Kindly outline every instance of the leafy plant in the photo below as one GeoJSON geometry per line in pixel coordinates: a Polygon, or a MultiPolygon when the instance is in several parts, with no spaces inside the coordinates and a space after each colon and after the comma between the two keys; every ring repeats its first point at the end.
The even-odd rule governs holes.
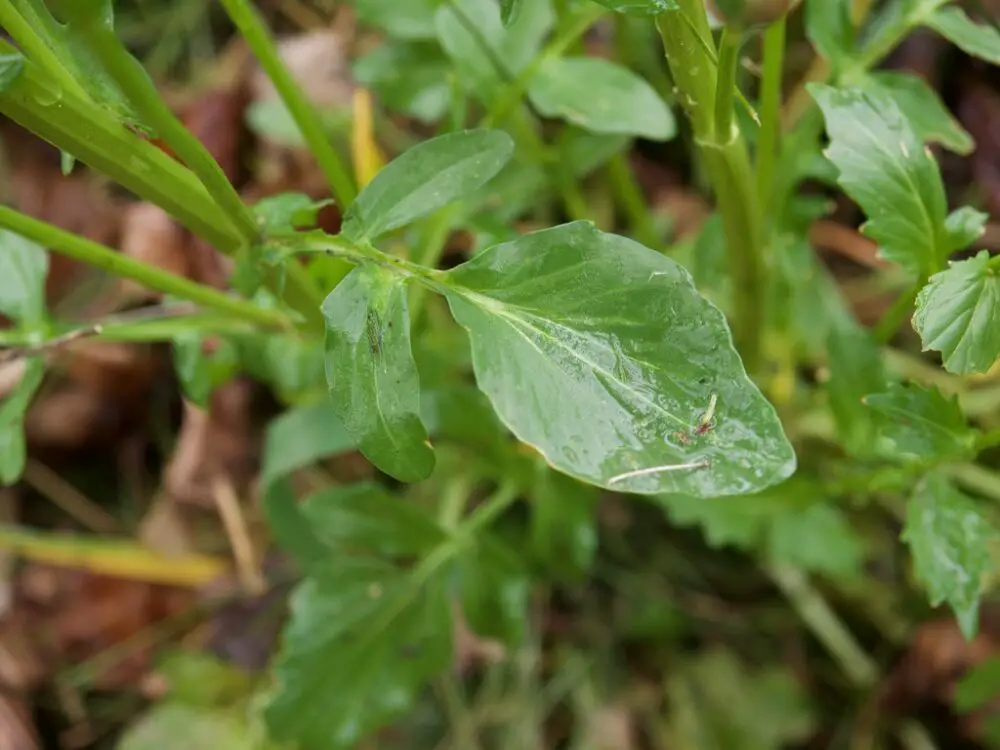
{"type": "MultiPolygon", "coordinates": [[[[976,633],[980,601],[997,572],[992,514],[968,491],[999,495],[1000,477],[968,487],[979,454],[1000,442],[997,429],[953,394],[968,394],[971,374],[991,373],[1000,354],[1000,262],[986,251],[957,258],[982,235],[987,216],[969,205],[951,210],[931,144],[968,154],[973,142],[928,86],[913,76],[873,70],[911,31],[926,26],[987,62],[1000,63],[1000,34],[947,0],[890,0],[868,17],[845,0],[805,0],[806,33],[827,66],[796,107],[782,100],[788,2],[716,3],[711,17],[703,0],[489,0],[353,1],[359,21],[383,33],[385,44],[356,62],[356,74],[388,107],[432,125],[438,134],[398,154],[366,184],[328,138],[328,126],[284,67],[268,30],[248,0],[221,2],[277,89],[296,132],[320,165],[343,221],[338,235],[315,228],[321,204],[291,193],[247,206],[205,149],[177,120],[114,32],[112,0],[0,0],[0,23],[13,41],[0,43],[0,112],[167,213],[236,262],[230,293],[191,281],[0,206],[0,311],[14,322],[0,340],[25,362],[19,385],[0,407],[0,479],[17,482],[25,462],[22,418],[45,373],[45,351],[74,336],[170,342],[187,397],[199,405],[237,371],[269,384],[288,409],[270,425],[261,486],[270,532],[303,571],[263,712],[273,739],[306,748],[347,748],[406,711],[429,680],[449,666],[454,602],[477,633],[516,644],[523,636],[533,575],[568,581],[588,571],[596,546],[595,508],[600,490],[645,496],[679,525],[697,525],[711,543],[752,552],[859,688],[871,681],[872,665],[809,583],[808,573],[846,587],[859,581],[870,550],[844,499],[884,508],[902,520],[915,575],[934,606],[947,601],[968,637],[976,633]],[[807,241],[808,225],[829,209],[798,190],[807,179],[841,190],[868,216],[862,229],[903,280],[897,301],[873,330],[861,327],[807,241]],[[665,244],[624,157],[635,140],[666,141],[677,136],[679,111],[716,210],[691,253],[665,244]],[[45,248],[197,306],[197,313],[160,320],[79,324],[56,319],[45,310],[45,248]],[[289,477],[321,458],[356,451],[403,488],[377,482],[323,489],[299,502],[289,477]],[[586,56],[580,40],[614,14],[621,35],[639,26],[660,39],[668,67],[586,56]],[[582,184],[596,170],[606,170],[624,224],[598,223],[582,184]],[[923,349],[941,354],[944,373],[914,355],[893,361],[885,350],[911,315],[923,349]],[[742,81],[740,59],[756,37],[762,37],[761,84],[755,92],[742,81]],[[463,229],[476,245],[463,263],[441,269],[446,239],[463,229]],[[517,501],[531,507],[527,529],[500,522],[517,501]],[[523,234],[514,221],[530,215],[542,226],[523,234]]],[[[800,737],[810,714],[781,676],[754,677],[780,700],[781,721],[761,747],[800,737]]],[[[206,732],[230,732],[228,716],[174,704],[155,721],[204,722],[206,732]]],[[[739,667],[708,659],[696,670],[714,675],[713,701],[739,667]]]]}

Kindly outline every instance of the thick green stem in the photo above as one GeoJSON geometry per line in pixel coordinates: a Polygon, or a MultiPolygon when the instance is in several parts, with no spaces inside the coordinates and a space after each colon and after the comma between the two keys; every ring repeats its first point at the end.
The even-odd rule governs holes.
{"type": "Polygon", "coordinates": [[[143,118],[173,151],[197,176],[247,244],[256,244],[260,234],[257,222],[221,168],[201,142],[186,129],[163,100],[143,68],[124,47],[111,28],[93,22],[79,26],[79,36],[143,118]]]}
{"type": "MultiPolygon", "coordinates": [[[[221,216],[218,207],[192,172],[146,141],[136,137],[100,107],[62,90],[61,85],[28,60],[21,76],[0,94],[0,112],[46,141],[71,154],[87,165],[105,174],[140,197],[160,206],[188,228],[224,252],[233,253],[241,244],[240,237],[230,223],[221,216]]],[[[13,53],[16,49],[0,40],[0,53],[13,53]]]]}
{"type": "Polygon", "coordinates": [[[248,0],[222,0],[222,4],[272,82],[296,123],[325,177],[341,208],[345,208],[352,203],[356,195],[356,189],[350,172],[331,143],[319,115],[313,107],[282,61],[275,44],[267,28],[248,0]]]}
{"type": "Polygon", "coordinates": [[[731,320],[735,343],[749,372],[759,365],[761,335],[763,326],[764,260],[764,237],[758,201],[745,140],[738,129],[732,126],[734,104],[737,100],[735,68],[738,59],[739,41],[734,32],[725,34],[717,63],[710,49],[711,32],[702,0],[679,0],[677,9],[659,14],[656,21],[679,96],[691,123],[725,228],[727,259],[732,274],[734,295],[731,320]]]}
{"type": "Polygon", "coordinates": [[[247,321],[270,327],[291,327],[291,323],[281,311],[260,308],[245,300],[235,297],[116,252],[112,249],[28,216],[6,206],[0,206],[0,226],[29,239],[48,249],[118,276],[132,280],[150,289],[190,301],[209,308],[230,313],[247,321]]]}
{"type": "Polygon", "coordinates": [[[781,121],[782,86],[787,23],[784,17],[770,26],[764,35],[763,66],[760,112],[762,124],[758,138],[756,158],[756,180],[757,194],[761,203],[761,213],[765,221],[773,222],[774,173],[779,149],[781,121]]]}

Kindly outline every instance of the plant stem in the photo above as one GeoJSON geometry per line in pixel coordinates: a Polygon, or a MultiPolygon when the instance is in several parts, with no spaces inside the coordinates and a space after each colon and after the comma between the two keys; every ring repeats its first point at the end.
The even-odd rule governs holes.
{"type": "Polygon", "coordinates": [[[761,213],[765,221],[773,223],[774,172],[779,148],[781,121],[782,79],[786,41],[787,18],[783,17],[768,28],[764,36],[763,67],[760,112],[762,124],[757,143],[756,162],[756,180],[757,194],[761,203],[761,213]]]}
{"type": "Polygon", "coordinates": [[[727,26],[723,29],[720,40],[716,86],[715,115],[715,134],[717,143],[727,143],[734,138],[733,127],[735,94],[737,90],[737,75],[740,51],[743,41],[743,33],[741,29],[736,29],[727,26]]]}
{"type": "Polygon", "coordinates": [[[926,282],[925,277],[911,290],[899,295],[873,328],[872,333],[874,340],[880,344],[887,344],[897,332],[911,310],[919,292],[926,282]]]}
{"type": "Polygon", "coordinates": [[[283,62],[272,38],[260,16],[247,0],[222,0],[223,6],[267,74],[296,123],[331,188],[333,194],[342,209],[350,205],[356,196],[356,190],[350,172],[328,138],[321,119],[283,62]]]}
{"type": "Polygon", "coordinates": [[[235,297],[116,252],[102,245],[30,217],[6,206],[0,206],[0,226],[25,237],[55,252],[124,278],[130,279],[151,289],[196,303],[205,307],[230,313],[244,320],[268,327],[291,328],[291,322],[281,311],[261,308],[245,300],[235,297]]]}
{"type": "Polygon", "coordinates": [[[652,249],[661,251],[661,241],[653,221],[651,213],[626,156],[623,152],[618,152],[612,157],[607,166],[607,174],[613,190],[633,229],[638,240],[652,249]]]}
{"type": "MultiPolygon", "coordinates": [[[[148,142],[136,137],[100,107],[77,97],[63,95],[60,85],[29,60],[21,76],[0,94],[0,112],[43,139],[111,178],[132,192],[164,209],[188,228],[224,252],[233,253],[241,244],[240,237],[230,223],[220,217],[218,207],[191,171],[148,142]]],[[[0,39],[0,53],[14,53],[16,49],[0,39]]]]}
{"type": "Polygon", "coordinates": [[[734,104],[736,100],[735,67],[738,61],[739,41],[734,32],[724,37],[717,67],[712,58],[708,20],[702,0],[678,0],[678,8],[658,15],[656,21],[675,83],[692,126],[725,228],[727,258],[733,280],[733,309],[731,313],[734,341],[748,371],[753,372],[759,365],[763,315],[762,296],[765,288],[763,228],[746,144],[740,131],[732,126],[734,104]]]}
{"type": "Polygon", "coordinates": [[[79,36],[147,123],[156,130],[161,138],[197,176],[247,244],[252,245],[258,243],[260,232],[257,222],[221,168],[201,142],[191,134],[177,118],[162,99],[143,68],[123,46],[111,28],[94,23],[79,26],[79,36]]]}
{"type": "Polygon", "coordinates": [[[90,97],[56,55],[8,0],[0,0],[0,25],[17,43],[29,60],[46,71],[57,84],[69,93],[86,101],[90,101],[90,97]]]}

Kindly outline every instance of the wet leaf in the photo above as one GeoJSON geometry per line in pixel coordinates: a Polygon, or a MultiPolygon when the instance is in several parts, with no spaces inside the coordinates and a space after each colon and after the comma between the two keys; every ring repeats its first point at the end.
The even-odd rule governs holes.
{"type": "Polygon", "coordinates": [[[932,276],[917,298],[913,323],[922,340],[924,350],[936,350],[942,353],[945,369],[957,374],[985,373],[992,367],[1000,354],[1000,280],[992,266],[988,251],[982,251],[973,258],[950,263],[948,269],[932,276]]]}
{"type": "Polygon", "coordinates": [[[478,536],[475,543],[456,560],[460,579],[460,597],[463,613],[473,631],[481,637],[495,637],[510,645],[518,645],[523,638],[530,590],[530,583],[520,557],[509,547],[487,532],[478,536]]]}
{"type": "Polygon", "coordinates": [[[950,5],[938,9],[925,23],[968,54],[996,65],[1000,65],[1000,33],[995,26],[988,23],[977,23],[968,17],[964,9],[954,5],[950,5]]]}
{"type": "Polygon", "coordinates": [[[0,312],[27,326],[36,326],[46,320],[45,282],[49,264],[47,252],[34,242],[6,230],[0,230],[0,312]]]}
{"type": "Polygon", "coordinates": [[[423,555],[445,540],[445,533],[429,518],[428,514],[402,498],[392,495],[379,485],[371,482],[363,482],[348,486],[329,489],[314,494],[304,503],[303,511],[321,542],[331,550],[375,552],[391,556],[412,556],[423,555]]]}
{"type": "Polygon", "coordinates": [[[840,171],[839,184],[865,211],[869,221],[862,227],[862,232],[879,243],[881,255],[914,273],[927,275],[940,269],[948,253],[944,229],[947,205],[939,168],[906,116],[890,97],[858,88],[837,88],[813,84],[808,87],[824,114],[831,143],[825,153],[840,171]]]}
{"type": "Polygon", "coordinates": [[[616,12],[637,15],[656,15],[665,11],[677,9],[677,5],[675,0],[596,0],[594,1],[616,12]]]}
{"type": "Polygon", "coordinates": [[[599,486],[640,493],[681,492],[701,497],[749,493],[780,481],[793,472],[796,460],[774,411],[747,376],[732,345],[730,332],[720,311],[698,295],[687,272],[674,262],[628,239],[602,233],[586,222],[578,222],[531,234],[486,250],[442,277],[453,314],[470,335],[477,381],[506,425],[523,441],[536,447],[556,469],[599,486]]]}
{"type": "Polygon", "coordinates": [[[326,372],[333,405],[348,432],[356,437],[361,452],[380,469],[404,482],[418,481],[429,476],[434,466],[434,457],[419,411],[419,377],[411,351],[407,288],[396,273],[371,265],[355,268],[330,294],[322,306],[326,322],[326,372]]]}
{"type": "Polygon", "coordinates": [[[446,134],[420,143],[392,161],[375,176],[349,208],[344,218],[342,234],[352,242],[370,241],[465,196],[494,177],[509,159],[513,150],[513,141],[502,131],[469,130],[446,134]]]}
{"type": "Polygon", "coordinates": [[[976,433],[967,423],[955,397],[948,399],[935,387],[926,388],[917,384],[903,385],[894,383],[884,393],[870,394],[864,398],[865,404],[886,417],[886,422],[880,426],[880,435],[891,442],[893,452],[924,460],[941,461],[972,457],[976,433]]]}
{"type": "Polygon", "coordinates": [[[25,413],[44,376],[44,360],[39,357],[29,359],[25,371],[18,385],[0,404],[0,483],[5,486],[15,484],[20,478],[23,472],[26,460],[26,448],[23,422],[25,413]]]}
{"type": "Polygon", "coordinates": [[[971,153],[975,145],[971,136],[945,106],[936,92],[922,79],[914,75],[888,71],[873,72],[862,84],[865,89],[892,99],[899,109],[907,119],[919,138],[924,142],[938,143],[957,153],[965,155],[971,153]]]}
{"type": "Polygon", "coordinates": [[[985,575],[995,571],[990,548],[996,537],[996,532],[987,519],[981,514],[974,501],[954,487],[941,474],[929,474],[910,500],[903,537],[909,546],[913,557],[915,576],[923,583],[932,607],[947,602],[954,611],[963,632],[968,640],[974,636],[978,627],[978,616],[985,575]]]}
{"type": "Polygon", "coordinates": [[[550,0],[533,0],[525,4],[516,21],[505,29],[501,20],[498,0],[454,0],[440,5],[435,21],[439,42],[454,64],[455,72],[467,91],[485,105],[490,105],[504,82],[516,76],[536,57],[555,20],[550,0]]]}
{"type": "Polygon", "coordinates": [[[545,60],[528,88],[528,95],[539,112],[547,117],[562,118],[587,130],[598,133],[632,135],[654,140],[667,140],[676,134],[676,125],[672,113],[657,92],[644,80],[628,69],[610,61],[591,57],[550,57],[545,60]]]}
{"type": "Polygon", "coordinates": [[[358,20],[362,23],[380,28],[390,36],[402,39],[415,39],[434,38],[434,17],[437,3],[433,0],[411,0],[401,3],[397,0],[352,0],[358,20]]]}
{"type": "Polygon", "coordinates": [[[447,668],[451,658],[452,611],[439,576],[423,584],[389,564],[361,558],[341,556],[322,567],[312,569],[308,578],[295,590],[291,602],[291,620],[274,670],[279,689],[264,712],[266,720],[276,740],[295,742],[307,750],[350,750],[362,737],[409,710],[417,694],[427,680],[447,668]]]}

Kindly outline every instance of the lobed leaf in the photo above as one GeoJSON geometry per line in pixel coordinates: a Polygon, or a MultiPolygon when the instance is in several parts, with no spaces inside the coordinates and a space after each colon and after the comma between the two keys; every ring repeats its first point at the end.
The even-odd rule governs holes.
{"type": "Polygon", "coordinates": [[[469,130],[446,134],[423,142],[400,155],[378,173],[347,210],[342,225],[342,236],[353,242],[371,241],[382,235],[463,197],[483,185],[499,172],[513,152],[513,141],[502,131],[469,130]]]}
{"type": "Polygon", "coordinates": [[[880,435],[892,443],[894,452],[921,459],[940,461],[972,457],[976,433],[968,424],[955,397],[948,399],[935,387],[926,388],[917,384],[904,385],[892,384],[887,391],[866,396],[864,403],[887,418],[887,422],[881,426],[880,435]]]}
{"type": "Polygon", "coordinates": [[[922,79],[916,75],[887,71],[877,71],[864,78],[860,85],[866,90],[891,99],[903,114],[921,141],[927,143],[938,143],[956,153],[966,155],[972,152],[975,144],[971,136],[945,106],[937,93],[922,79]]]}
{"type": "Polygon", "coordinates": [[[948,269],[932,276],[927,284],[918,294],[913,323],[921,338],[924,350],[934,350],[942,352],[944,369],[957,374],[985,373],[993,366],[1000,354],[1000,280],[991,264],[989,252],[984,250],[971,259],[950,263],[948,269]]]}
{"type": "Polygon", "coordinates": [[[598,231],[588,222],[574,222],[492,247],[442,276],[453,315],[471,336],[475,376],[504,423],[523,441],[537,448],[554,468],[599,486],[637,493],[681,492],[701,497],[749,493],[780,481],[793,472],[796,459],[772,407],[748,378],[732,345],[730,332],[720,311],[696,293],[689,274],[673,261],[630,240],[598,231]],[[701,425],[712,404],[716,405],[710,427],[701,425]]]}
{"type": "Polygon", "coordinates": [[[995,26],[985,23],[977,23],[970,19],[963,8],[954,5],[948,5],[935,11],[925,23],[967,53],[996,65],[1000,65],[1000,32],[995,26]]]}
{"type": "Polygon", "coordinates": [[[823,112],[831,142],[825,154],[840,170],[839,185],[865,210],[868,220],[861,230],[877,242],[884,257],[919,275],[928,275],[939,269],[947,255],[943,234],[947,207],[943,184],[937,165],[905,115],[893,99],[883,94],[857,87],[838,89],[829,86],[812,84],[808,88],[823,112]]]}
{"type": "Polygon", "coordinates": [[[541,114],[553,118],[562,118],[582,128],[597,133],[631,135],[654,140],[668,140],[676,134],[676,124],[671,111],[656,91],[644,80],[628,69],[610,61],[591,57],[548,57],[529,84],[528,96],[541,114]]]}
{"type": "Polygon", "coordinates": [[[418,481],[430,475],[434,466],[434,454],[420,418],[419,377],[411,350],[407,287],[397,274],[373,265],[356,267],[328,296],[322,308],[326,323],[326,375],[335,410],[349,433],[356,437],[361,452],[380,469],[404,482],[418,481]]]}
{"type": "Polygon", "coordinates": [[[990,547],[996,537],[996,532],[988,521],[979,511],[974,501],[954,487],[941,474],[931,474],[926,477],[910,502],[903,537],[910,547],[913,558],[915,574],[925,587],[932,607],[947,602],[954,611],[964,635],[971,640],[978,628],[978,616],[984,576],[994,570],[990,547]]]}

